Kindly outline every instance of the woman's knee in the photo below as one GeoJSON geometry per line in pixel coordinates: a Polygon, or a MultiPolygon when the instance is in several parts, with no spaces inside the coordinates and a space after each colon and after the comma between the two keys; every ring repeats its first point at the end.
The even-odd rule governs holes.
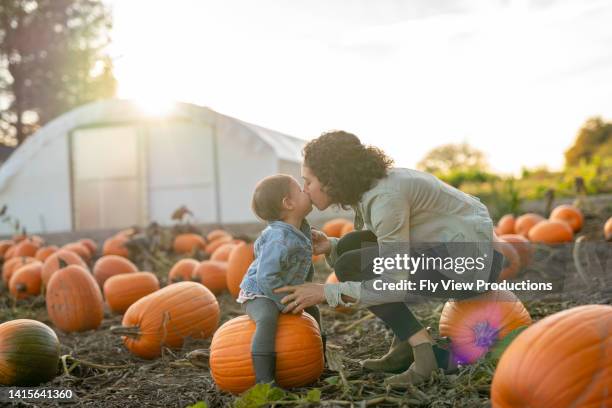
{"type": "Polygon", "coordinates": [[[376,235],[372,232],[368,230],[361,230],[357,231],[353,231],[343,236],[338,242],[337,247],[337,252],[339,256],[349,251],[354,250],[360,249],[368,246],[377,245],[377,239],[376,235]]]}

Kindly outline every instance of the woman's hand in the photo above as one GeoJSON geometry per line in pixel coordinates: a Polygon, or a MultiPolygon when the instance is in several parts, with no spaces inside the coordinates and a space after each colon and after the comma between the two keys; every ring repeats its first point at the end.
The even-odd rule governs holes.
{"type": "Polygon", "coordinates": [[[311,228],[311,236],[313,248],[313,255],[317,255],[324,254],[328,256],[331,251],[331,244],[329,239],[326,234],[318,230],[311,228]]]}
{"type": "Polygon", "coordinates": [[[273,291],[276,293],[291,293],[281,299],[281,303],[288,305],[282,312],[285,313],[291,312],[295,314],[299,313],[306,308],[317,304],[322,303],[326,300],[324,293],[324,285],[315,283],[305,283],[300,285],[279,287],[273,291]]]}

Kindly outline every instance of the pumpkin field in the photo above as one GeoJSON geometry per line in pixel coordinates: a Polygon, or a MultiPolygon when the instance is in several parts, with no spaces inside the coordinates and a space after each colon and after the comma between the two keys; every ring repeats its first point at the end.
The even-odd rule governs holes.
{"type": "MultiPolygon", "coordinates": [[[[438,341],[460,356],[457,372],[436,372],[423,384],[401,388],[385,387],[382,382],[389,374],[365,371],[359,360],[384,356],[394,335],[369,310],[320,306],[323,332],[328,336],[324,358],[320,327],[308,314],[282,316],[277,333],[277,380],[283,391],[263,383],[252,388],[255,379],[250,359],[250,341],[255,327],[235,300],[241,279],[253,258],[253,242],[257,234],[228,228],[204,228],[178,222],[174,227],[149,226],[126,228],[101,241],[81,236],[66,242],[54,242],[37,235],[16,235],[0,242],[2,281],[0,296],[0,383],[5,386],[37,386],[70,389],[76,394],[72,402],[47,401],[23,402],[21,406],[188,407],[326,406],[333,407],[520,407],[612,407],[612,217],[612,196],[589,198],[578,207],[568,204],[557,206],[547,218],[543,208],[535,208],[532,213],[507,215],[497,221],[497,248],[507,258],[499,280],[551,282],[555,289],[549,293],[494,290],[475,300],[414,302],[414,312],[438,341]]],[[[315,283],[338,281],[322,257],[314,257],[315,283]]],[[[341,236],[353,230],[351,222],[339,218],[321,226],[329,236],[341,236]]]]}

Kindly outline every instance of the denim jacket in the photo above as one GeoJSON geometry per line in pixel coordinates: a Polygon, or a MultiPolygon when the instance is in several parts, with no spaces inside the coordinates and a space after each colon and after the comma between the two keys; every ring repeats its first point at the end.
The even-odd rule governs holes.
{"type": "Polygon", "coordinates": [[[254,260],[248,269],[239,287],[249,293],[265,295],[275,301],[280,310],[286,307],[279,301],[288,294],[284,293],[276,294],[272,290],[287,285],[297,285],[313,279],[312,262],[312,248],[310,226],[305,219],[299,230],[290,224],[280,221],[273,221],[268,224],[254,244],[254,260]]]}

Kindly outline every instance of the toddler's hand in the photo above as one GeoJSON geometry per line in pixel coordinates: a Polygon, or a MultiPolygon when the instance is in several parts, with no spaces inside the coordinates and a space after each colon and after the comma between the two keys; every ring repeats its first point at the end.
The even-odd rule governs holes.
{"type": "Polygon", "coordinates": [[[328,255],[331,250],[331,244],[328,237],[322,232],[311,227],[311,234],[313,249],[313,255],[317,255],[324,254],[328,255]]]}

